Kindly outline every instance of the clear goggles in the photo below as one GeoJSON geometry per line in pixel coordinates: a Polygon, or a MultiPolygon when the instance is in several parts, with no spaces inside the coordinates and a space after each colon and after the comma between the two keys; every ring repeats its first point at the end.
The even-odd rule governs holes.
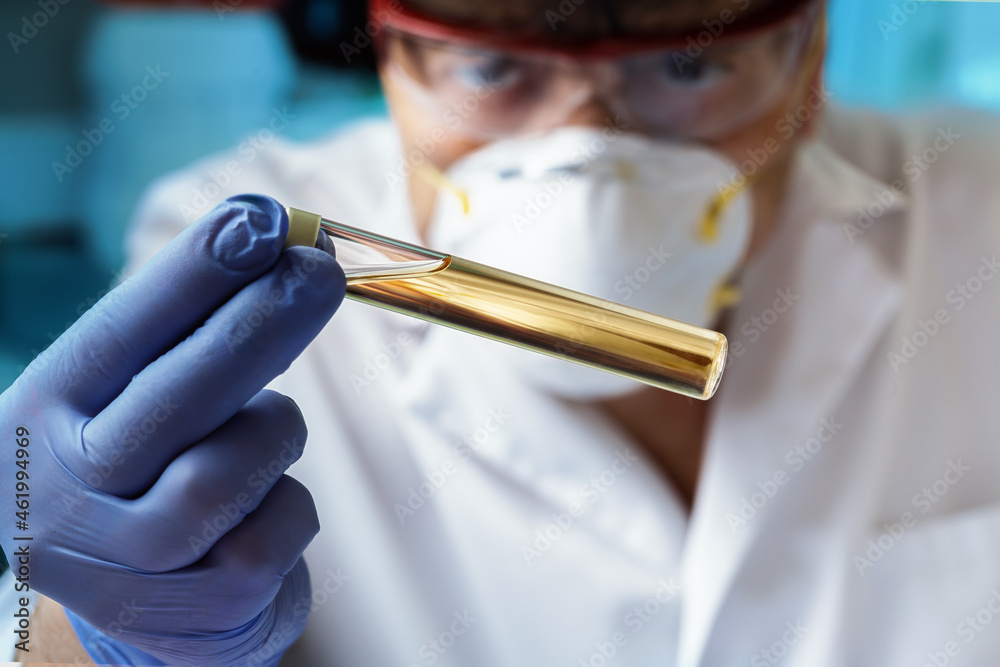
{"type": "Polygon", "coordinates": [[[420,15],[397,0],[371,0],[372,15],[388,23],[379,40],[382,71],[450,129],[476,137],[492,139],[548,130],[563,124],[583,105],[600,102],[612,121],[634,132],[672,139],[703,141],[722,138],[748,126],[772,109],[794,83],[795,73],[818,33],[816,27],[824,0],[790,0],[775,2],[775,9],[741,25],[735,9],[721,15],[719,21],[705,22],[701,30],[678,37],[614,39],[556,47],[541,46],[539,38],[449,24],[420,15]]]}

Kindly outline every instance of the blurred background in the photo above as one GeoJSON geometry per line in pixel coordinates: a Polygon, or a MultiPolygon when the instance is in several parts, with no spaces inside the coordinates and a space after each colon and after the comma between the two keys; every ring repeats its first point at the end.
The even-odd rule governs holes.
{"type": "MultiPolygon", "coordinates": [[[[366,19],[364,0],[207,0],[199,4],[103,2],[92,0],[12,0],[0,4],[0,22],[6,41],[0,48],[0,79],[6,92],[0,99],[0,389],[6,388],[30,361],[112,286],[124,260],[122,240],[131,213],[142,191],[153,179],[209,154],[248,142],[257,152],[276,138],[302,142],[334,131],[355,120],[386,114],[375,76],[371,47],[344,55],[340,44],[354,42],[366,19]]],[[[828,84],[838,102],[890,110],[939,105],[966,105],[1000,112],[1000,4],[955,2],[892,2],[885,0],[831,0],[828,84]]]]}

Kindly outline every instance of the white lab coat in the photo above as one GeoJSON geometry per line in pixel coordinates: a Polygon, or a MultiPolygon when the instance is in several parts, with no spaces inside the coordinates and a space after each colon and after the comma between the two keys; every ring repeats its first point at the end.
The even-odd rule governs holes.
{"type": "MultiPolygon", "coordinates": [[[[850,666],[993,665],[1000,659],[1000,412],[998,401],[1000,190],[994,181],[1000,134],[989,120],[966,114],[898,121],[835,111],[797,161],[779,233],[744,274],[744,299],[731,318],[731,362],[713,404],[702,476],[692,516],[625,433],[595,409],[563,403],[526,386],[493,359],[490,342],[350,301],[274,387],[296,398],[311,429],[304,457],[292,470],[315,497],[323,529],[307,552],[316,596],[309,626],[285,665],[676,665],[680,667],[744,665],[850,666]],[[908,196],[887,195],[894,180],[907,184],[908,196]],[[859,206],[878,216],[859,221],[859,206]]],[[[267,192],[282,203],[415,242],[403,187],[390,187],[402,159],[391,127],[376,122],[308,146],[277,142],[245,164],[213,200],[245,191],[267,192]]],[[[240,155],[212,158],[155,185],[139,210],[131,251],[138,265],[185,225],[181,207],[240,155]]]]}

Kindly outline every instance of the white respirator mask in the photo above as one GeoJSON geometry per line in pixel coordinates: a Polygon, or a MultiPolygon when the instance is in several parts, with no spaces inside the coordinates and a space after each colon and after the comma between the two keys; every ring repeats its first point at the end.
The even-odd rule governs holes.
{"type": "MultiPolygon", "coordinates": [[[[745,188],[727,188],[738,168],[718,154],[697,146],[666,143],[612,129],[572,128],[559,129],[541,136],[509,139],[492,143],[458,161],[446,174],[430,173],[440,192],[429,236],[429,247],[517,274],[702,327],[713,325],[721,309],[733,303],[735,290],[728,285],[745,253],[751,230],[751,205],[745,188]]],[[[506,356],[505,362],[532,383],[565,399],[592,400],[622,395],[642,386],[638,382],[564,361],[511,348],[495,351],[506,356]]]]}

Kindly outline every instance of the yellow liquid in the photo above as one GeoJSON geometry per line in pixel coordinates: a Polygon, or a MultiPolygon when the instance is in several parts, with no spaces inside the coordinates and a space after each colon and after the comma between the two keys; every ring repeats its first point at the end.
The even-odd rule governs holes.
{"type": "Polygon", "coordinates": [[[340,223],[288,207],[290,231],[285,245],[314,244],[319,228],[334,242],[338,260],[345,269],[349,298],[615,374],[698,399],[708,399],[714,394],[725,366],[727,341],[721,334],[513,274],[340,223]]]}
{"type": "Polygon", "coordinates": [[[637,380],[644,383],[698,399],[708,399],[715,393],[725,365],[727,342],[721,334],[564,289],[455,257],[438,254],[437,264],[421,262],[412,273],[356,276],[348,279],[348,294],[350,298],[637,380]]]}

